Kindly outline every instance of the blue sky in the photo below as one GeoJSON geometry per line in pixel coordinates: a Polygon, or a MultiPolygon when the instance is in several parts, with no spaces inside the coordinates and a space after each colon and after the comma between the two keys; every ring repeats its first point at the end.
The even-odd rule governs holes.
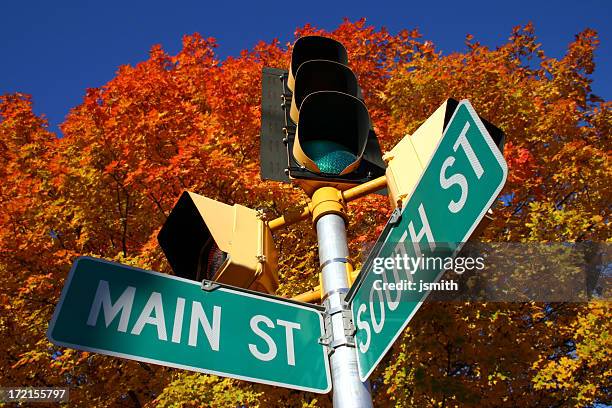
{"type": "Polygon", "coordinates": [[[594,93],[608,100],[612,94],[612,85],[608,81],[612,66],[612,48],[610,44],[612,0],[555,1],[521,0],[495,1],[373,1],[369,2],[320,0],[289,2],[181,1],[59,1],[5,1],[0,7],[0,48],[3,62],[0,66],[0,94],[18,91],[33,94],[35,112],[46,116],[55,132],[70,108],[80,103],[87,87],[100,87],[111,79],[120,65],[137,63],[146,59],[152,44],[160,44],[172,55],[180,50],[182,35],[196,32],[217,38],[219,45],[217,52],[222,59],[251,47],[259,40],[269,41],[278,37],[284,44],[292,39],[295,28],[308,23],[327,29],[334,29],[345,17],[354,20],[365,17],[368,23],[377,27],[385,27],[393,33],[403,29],[419,28],[425,39],[433,41],[437,48],[446,53],[465,50],[464,40],[467,33],[474,34],[475,40],[492,47],[504,44],[514,26],[532,21],[547,56],[560,57],[575,34],[588,27],[598,30],[601,43],[596,55],[596,69],[593,86],[594,93]]]}

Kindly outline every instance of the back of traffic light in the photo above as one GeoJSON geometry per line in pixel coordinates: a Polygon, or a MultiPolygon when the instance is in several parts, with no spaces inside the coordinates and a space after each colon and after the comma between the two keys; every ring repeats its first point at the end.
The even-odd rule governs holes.
{"type": "MultiPolygon", "coordinates": [[[[413,134],[406,136],[382,157],[387,164],[386,174],[387,188],[390,202],[393,207],[401,209],[407,204],[432,156],[435,152],[448,124],[452,117],[459,103],[456,99],[449,98],[424,122],[417,129],[413,134]]],[[[487,131],[499,149],[503,153],[505,135],[503,131],[485,119],[479,116],[487,131]]],[[[494,218],[494,211],[490,208],[472,234],[471,239],[478,238],[494,218]]]]}
{"type": "MultiPolygon", "coordinates": [[[[430,116],[417,129],[413,134],[407,135],[382,157],[387,165],[386,171],[387,185],[390,202],[394,208],[401,208],[407,203],[430,159],[434,154],[450,120],[459,103],[456,99],[449,98],[430,116]]],[[[479,116],[497,147],[503,152],[505,136],[503,131],[485,119],[479,116]]]]}

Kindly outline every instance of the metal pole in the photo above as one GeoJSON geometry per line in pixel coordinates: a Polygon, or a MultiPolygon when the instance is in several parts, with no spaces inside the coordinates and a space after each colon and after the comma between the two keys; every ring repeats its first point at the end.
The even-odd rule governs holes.
{"type": "Polygon", "coordinates": [[[330,361],[333,389],[333,407],[338,408],[351,408],[372,407],[369,382],[362,383],[359,378],[357,364],[357,357],[352,334],[345,331],[345,307],[344,298],[349,286],[347,273],[348,251],[345,226],[345,222],[341,216],[332,213],[321,216],[316,223],[316,228],[318,240],[320,264],[322,268],[321,279],[323,299],[331,316],[332,336],[330,340],[330,348],[331,352],[330,361]]]}

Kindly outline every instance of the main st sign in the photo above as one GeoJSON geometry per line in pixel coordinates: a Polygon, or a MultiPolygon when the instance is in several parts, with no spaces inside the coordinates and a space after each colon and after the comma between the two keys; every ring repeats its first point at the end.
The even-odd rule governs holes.
{"type": "Polygon", "coordinates": [[[178,368],[321,393],[329,392],[331,385],[326,349],[318,342],[323,333],[322,308],[275,299],[251,292],[224,287],[214,283],[204,290],[201,283],[181,278],[134,268],[93,258],[81,257],[75,263],[69,275],[48,331],[48,336],[53,343],[63,346],[178,368]]]}

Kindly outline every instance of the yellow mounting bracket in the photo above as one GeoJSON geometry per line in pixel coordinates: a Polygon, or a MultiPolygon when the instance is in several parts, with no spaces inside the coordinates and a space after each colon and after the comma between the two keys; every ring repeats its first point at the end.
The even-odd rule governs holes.
{"type": "Polygon", "coordinates": [[[319,218],[324,215],[331,214],[335,214],[340,216],[348,223],[346,212],[346,204],[341,192],[337,189],[333,187],[321,187],[314,192],[312,196],[311,201],[308,205],[311,216],[312,214],[313,227],[319,218]]]}
{"type": "Polygon", "coordinates": [[[335,213],[341,216],[346,220],[346,204],[349,202],[375,192],[387,186],[387,180],[384,175],[378,178],[344,191],[340,191],[332,187],[323,187],[318,189],[314,192],[310,203],[300,209],[294,209],[287,212],[281,216],[268,222],[269,227],[272,232],[306,219],[312,216],[314,222],[319,219],[321,215],[329,213],[335,213]]]}

